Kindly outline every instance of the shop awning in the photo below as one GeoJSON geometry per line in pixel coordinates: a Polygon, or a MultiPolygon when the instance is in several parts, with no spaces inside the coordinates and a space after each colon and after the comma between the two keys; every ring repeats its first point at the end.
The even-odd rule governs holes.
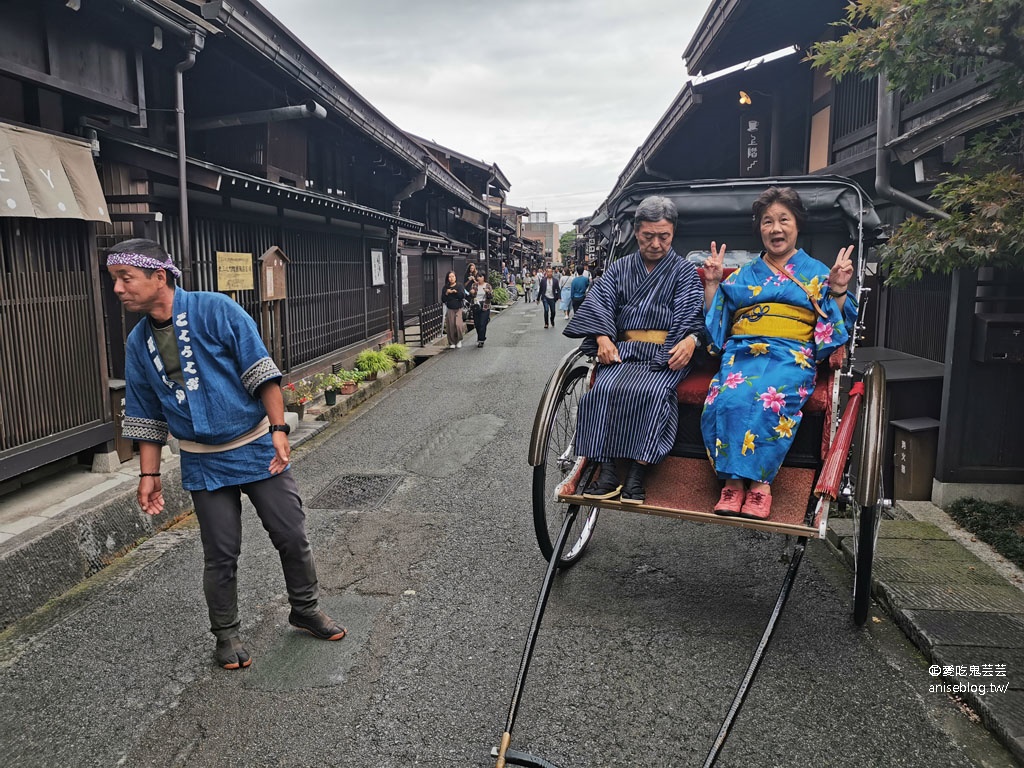
{"type": "Polygon", "coordinates": [[[107,206],[93,160],[90,145],[85,142],[6,124],[0,123],[0,216],[49,219],[60,218],[110,222],[107,206]]]}

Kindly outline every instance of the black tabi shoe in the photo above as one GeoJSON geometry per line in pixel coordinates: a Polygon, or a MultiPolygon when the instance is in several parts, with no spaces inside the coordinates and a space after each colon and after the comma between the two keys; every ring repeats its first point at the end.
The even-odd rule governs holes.
{"type": "Polygon", "coordinates": [[[346,634],[346,630],[321,610],[311,616],[299,614],[292,608],[288,621],[294,627],[306,631],[320,639],[334,641],[342,639],[346,634]]]}
{"type": "Polygon", "coordinates": [[[613,461],[602,464],[599,476],[586,487],[582,495],[586,498],[606,500],[616,497],[622,488],[617,476],[613,461]]]}
{"type": "Polygon", "coordinates": [[[623,486],[620,499],[621,503],[636,504],[643,504],[646,498],[645,493],[644,480],[647,468],[647,465],[641,464],[637,462],[630,462],[626,480],[623,486]]]}
{"type": "Polygon", "coordinates": [[[227,638],[217,640],[215,654],[215,658],[218,665],[226,669],[233,670],[250,666],[252,662],[251,657],[238,636],[232,636],[227,638]]]}

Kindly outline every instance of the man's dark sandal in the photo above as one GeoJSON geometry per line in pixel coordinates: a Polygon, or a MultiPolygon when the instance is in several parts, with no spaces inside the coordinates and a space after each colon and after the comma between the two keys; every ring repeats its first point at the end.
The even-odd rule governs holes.
{"type": "Polygon", "coordinates": [[[306,631],[320,639],[334,641],[342,639],[346,634],[346,630],[322,611],[310,616],[299,614],[293,609],[289,616],[289,623],[294,627],[306,631]]]}
{"type": "Polygon", "coordinates": [[[216,662],[223,668],[231,670],[248,667],[253,662],[238,636],[233,636],[217,640],[215,654],[216,662]]]}
{"type": "Polygon", "coordinates": [[[620,497],[620,502],[628,504],[641,504],[646,500],[644,484],[644,477],[646,473],[646,466],[638,463],[633,463],[630,467],[620,497]]]}
{"type": "Polygon", "coordinates": [[[582,495],[586,498],[605,500],[613,498],[618,495],[622,488],[617,476],[613,467],[609,465],[604,465],[601,469],[599,476],[586,487],[582,495]]]}

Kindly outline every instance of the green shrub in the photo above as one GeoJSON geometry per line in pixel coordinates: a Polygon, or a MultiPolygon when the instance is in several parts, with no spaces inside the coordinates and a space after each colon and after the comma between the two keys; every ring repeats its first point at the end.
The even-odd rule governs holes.
{"type": "Polygon", "coordinates": [[[1007,502],[988,502],[972,498],[962,498],[952,503],[947,510],[948,514],[960,525],[991,546],[998,552],[1019,567],[1024,568],[1024,507],[1007,502]]]}
{"type": "Polygon", "coordinates": [[[348,381],[361,382],[366,378],[366,372],[359,370],[340,369],[333,377],[339,384],[335,389],[340,389],[340,384],[348,381]]]}
{"type": "Polygon", "coordinates": [[[392,343],[384,346],[381,350],[384,354],[388,356],[393,360],[397,362],[411,360],[411,355],[409,349],[405,344],[397,343],[392,343]]]}
{"type": "Polygon", "coordinates": [[[359,353],[355,360],[355,368],[368,374],[381,373],[391,370],[394,364],[392,358],[382,352],[376,350],[368,349],[359,353]]]}
{"type": "Polygon", "coordinates": [[[509,304],[511,298],[507,289],[503,286],[499,286],[493,290],[492,298],[492,302],[496,304],[509,304]]]}

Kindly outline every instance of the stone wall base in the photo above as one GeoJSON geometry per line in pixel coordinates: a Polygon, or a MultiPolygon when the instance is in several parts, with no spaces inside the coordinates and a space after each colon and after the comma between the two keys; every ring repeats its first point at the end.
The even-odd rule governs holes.
{"type": "Polygon", "coordinates": [[[1024,504],[1024,484],[943,483],[933,478],[931,502],[943,509],[959,498],[971,497],[986,501],[1007,501],[1019,504],[1024,504]]]}

